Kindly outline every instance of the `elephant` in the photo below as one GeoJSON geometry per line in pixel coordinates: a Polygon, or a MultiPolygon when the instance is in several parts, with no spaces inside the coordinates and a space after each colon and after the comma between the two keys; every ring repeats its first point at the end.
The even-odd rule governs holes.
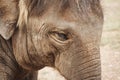
{"type": "Polygon", "coordinates": [[[101,71],[100,48],[100,42],[102,31],[103,22],[104,22],[103,18],[104,18],[101,6],[99,0],[8,0],[0,0],[0,4],[4,3],[5,4],[11,3],[8,5],[10,6],[4,5],[3,5],[5,9],[0,5],[0,11],[2,12],[6,9],[5,13],[7,13],[8,14],[1,15],[2,13],[0,13],[0,27],[1,27],[0,32],[0,67],[0,78],[3,80],[37,80],[38,71],[46,66],[48,66],[52,67],[56,69],[60,72],[60,74],[66,78],[66,80],[101,80],[101,71]],[[6,17],[6,21],[4,17],[4,15],[6,17]]]}

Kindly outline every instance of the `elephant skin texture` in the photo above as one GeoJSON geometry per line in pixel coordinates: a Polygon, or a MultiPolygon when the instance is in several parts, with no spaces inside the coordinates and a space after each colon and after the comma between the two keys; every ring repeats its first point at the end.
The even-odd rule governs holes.
{"type": "Polygon", "coordinates": [[[100,53],[100,49],[99,49],[102,30],[103,22],[103,15],[101,7],[100,2],[99,0],[8,0],[1,0],[0,3],[0,37],[0,79],[3,80],[37,80],[37,76],[38,72],[37,71],[45,67],[46,66],[52,67],[58,70],[60,74],[66,78],[68,80],[101,80],[101,68],[100,53]]]}

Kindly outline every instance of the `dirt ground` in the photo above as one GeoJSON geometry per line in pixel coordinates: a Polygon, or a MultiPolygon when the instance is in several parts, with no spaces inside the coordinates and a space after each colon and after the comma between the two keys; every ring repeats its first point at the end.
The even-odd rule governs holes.
{"type": "MultiPolygon", "coordinates": [[[[102,66],[102,80],[120,80],[120,0],[102,0],[102,4],[105,18],[105,21],[103,31],[101,43],[101,58],[102,62],[101,60],[102,66]]],[[[61,76],[60,75],[57,71],[51,68],[47,68],[49,67],[42,69],[44,70],[39,71],[39,74],[42,75],[37,78],[40,80],[63,80],[65,79],[61,76]]]]}
{"type": "Polygon", "coordinates": [[[120,80],[120,0],[103,0],[103,3],[102,1],[105,17],[105,22],[103,30],[101,45],[101,52],[102,68],[102,80],[120,80]]]}

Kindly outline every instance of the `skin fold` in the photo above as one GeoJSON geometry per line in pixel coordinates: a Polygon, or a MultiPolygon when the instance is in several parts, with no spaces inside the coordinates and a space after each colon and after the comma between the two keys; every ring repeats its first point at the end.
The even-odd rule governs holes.
{"type": "MultiPolygon", "coordinates": [[[[45,66],[49,66],[57,69],[60,73],[62,75],[68,80],[101,80],[101,71],[100,50],[99,48],[100,44],[100,40],[102,31],[103,19],[103,15],[99,0],[15,0],[10,0],[9,2],[14,5],[10,7],[14,9],[10,11],[9,11],[7,6],[3,5],[6,9],[6,13],[11,14],[9,18],[8,16],[7,18],[8,14],[0,16],[0,25],[1,29],[0,32],[1,36],[0,38],[1,42],[0,53],[0,74],[2,74],[0,77],[3,80],[37,80],[37,70],[44,68],[45,66]],[[12,22],[13,26],[11,27],[6,26],[7,25],[5,19],[2,17],[6,17],[8,21],[12,22]],[[19,12],[17,13],[15,15],[15,12],[19,12]],[[12,18],[11,20],[11,16],[13,16],[12,18]],[[5,47],[2,46],[5,45],[5,47]]],[[[0,4],[2,4],[2,3],[7,4],[7,0],[3,1],[1,0],[0,4]]],[[[1,5],[0,6],[0,11],[3,13],[5,9],[1,9],[2,5],[1,5]]]]}

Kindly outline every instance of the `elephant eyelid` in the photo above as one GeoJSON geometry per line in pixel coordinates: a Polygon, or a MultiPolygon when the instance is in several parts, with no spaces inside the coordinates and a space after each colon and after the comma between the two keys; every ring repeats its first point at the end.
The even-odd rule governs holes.
{"type": "Polygon", "coordinates": [[[66,32],[62,30],[63,31],[50,31],[49,34],[49,38],[58,43],[62,45],[65,45],[72,42],[73,41],[72,37],[73,38],[72,34],[66,31],[66,32]]]}
{"type": "Polygon", "coordinates": [[[63,32],[59,32],[53,31],[49,33],[51,35],[55,37],[59,40],[61,41],[65,41],[69,39],[68,34],[63,32]]]}

